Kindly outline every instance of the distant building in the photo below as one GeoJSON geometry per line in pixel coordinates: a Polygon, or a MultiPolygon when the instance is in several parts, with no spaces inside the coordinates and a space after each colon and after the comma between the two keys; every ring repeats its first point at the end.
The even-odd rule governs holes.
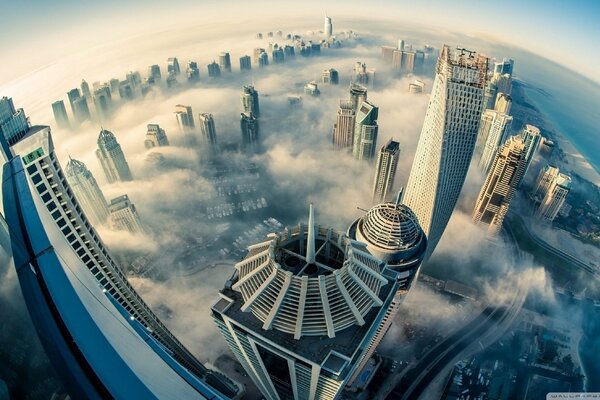
{"type": "Polygon", "coordinates": [[[524,173],[526,164],[526,158],[525,145],[521,136],[513,136],[498,150],[484,184],[480,191],[472,214],[472,218],[475,223],[487,226],[487,230],[490,235],[496,235],[501,229],[504,218],[508,211],[512,199],[519,185],[524,173]]]}
{"type": "Polygon", "coordinates": [[[240,61],[239,59],[240,65],[240,70],[242,71],[246,70],[250,70],[252,69],[251,64],[251,57],[247,55],[240,57],[240,61]]]}
{"type": "Polygon", "coordinates": [[[200,76],[200,72],[196,62],[192,61],[189,61],[187,65],[186,73],[187,79],[189,82],[196,82],[199,80],[200,76]]]}
{"type": "Polygon", "coordinates": [[[195,129],[195,124],[192,110],[191,106],[177,105],[175,109],[175,114],[178,125],[180,132],[185,134],[195,129]]]}
{"type": "Polygon", "coordinates": [[[258,59],[258,63],[259,67],[264,67],[269,65],[268,56],[266,52],[262,52],[259,56],[258,59]]]}
{"type": "Polygon", "coordinates": [[[259,63],[259,58],[262,53],[265,53],[265,49],[263,48],[255,48],[253,51],[253,58],[254,64],[258,65],[259,63]]]}
{"type": "Polygon", "coordinates": [[[137,71],[131,71],[126,74],[126,80],[128,81],[132,88],[136,88],[140,86],[142,83],[141,74],[137,71]]]}
{"type": "Polygon", "coordinates": [[[112,98],[109,86],[103,85],[93,91],[93,100],[96,111],[97,116],[99,121],[104,122],[108,121],[111,117],[113,108],[112,105],[112,98]]]}
{"type": "Polygon", "coordinates": [[[554,220],[561,209],[571,188],[572,180],[568,175],[562,173],[558,173],[551,182],[540,204],[535,212],[535,216],[545,221],[551,222],[554,220]]]}
{"type": "Polygon", "coordinates": [[[263,39],[263,34],[261,33],[257,33],[256,35],[256,39],[263,39]]]}
{"type": "Polygon", "coordinates": [[[322,77],[322,82],[326,84],[332,84],[337,85],[339,82],[339,78],[338,71],[332,68],[328,69],[323,70],[322,77]]]}
{"type": "Polygon", "coordinates": [[[365,101],[367,101],[367,88],[361,85],[357,84],[351,84],[350,89],[350,99],[353,104],[353,108],[355,112],[357,111],[359,106],[365,101]]]}
{"type": "Polygon", "coordinates": [[[65,169],[65,174],[67,181],[72,189],[86,216],[89,218],[93,225],[106,223],[109,213],[107,202],[95,178],[83,162],[70,158],[65,169]]]}
{"type": "Polygon", "coordinates": [[[494,74],[507,74],[512,76],[514,64],[514,60],[505,58],[502,61],[494,63],[494,74]]]}
{"type": "Polygon", "coordinates": [[[169,75],[179,75],[181,71],[180,72],[180,68],[178,60],[176,57],[168,58],[167,70],[168,74],[169,75]]]}
{"type": "Polygon", "coordinates": [[[286,59],[290,59],[290,58],[295,56],[295,51],[293,46],[289,45],[285,45],[283,48],[284,52],[284,55],[286,59]]]}
{"type": "Polygon", "coordinates": [[[213,62],[207,65],[208,72],[208,76],[211,77],[220,77],[221,73],[220,66],[214,60],[213,62]]]}
{"type": "Polygon", "coordinates": [[[219,56],[219,65],[221,70],[225,72],[230,72],[232,71],[230,55],[228,52],[221,52],[219,56]]]}
{"type": "Polygon", "coordinates": [[[84,97],[79,97],[74,100],[72,104],[75,120],[79,123],[90,120],[91,116],[86,98],[84,97]]]}
{"type": "Polygon", "coordinates": [[[302,105],[302,97],[298,96],[288,96],[287,98],[288,102],[288,106],[292,109],[300,108],[302,105]]]}
{"type": "Polygon", "coordinates": [[[85,80],[82,80],[80,87],[81,87],[81,95],[87,99],[91,99],[91,93],[89,85],[85,80]]]}
{"type": "Polygon", "coordinates": [[[540,144],[542,137],[539,128],[529,124],[526,124],[521,131],[521,135],[525,144],[526,148],[526,166],[525,170],[524,175],[526,175],[538,148],[540,144]]]}
{"type": "Polygon", "coordinates": [[[373,184],[373,203],[377,204],[385,202],[393,194],[395,177],[400,154],[400,147],[399,143],[391,139],[385,145],[380,148],[377,159],[373,184]]]}
{"type": "Polygon", "coordinates": [[[311,96],[316,97],[320,95],[320,91],[316,82],[312,81],[304,85],[304,93],[311,96]]]}
{"type": "Polygon", "coordinates": [[[70,125],[65,105],[63,100],[59,100],[52,103],[52,108],[54,116],[56,122],[58,127],[64,129],[70,129],[70,125]]]}
{"type": "Polygon", "coordinates": [[[425,83],[423,81],[419,80],[415,80],[409,84],[409,88],[408,89],[409,93],[421,93],[423,92],[425,87],[425,83]]]}
{"type": "Polygon", "coordinates": [[[482,114],[478,137],[477,147],[481,155],[479,162],[480,169],[487,175],[495,158],[499,147],[507,138],[510,131],[513,118],[506,114],[493,110],[488,109],[482,114]]]}
{"type": "Polygon", "coordinates": [[[166,134],[164,130],[157,124],[147,124],[147,130],[146,137],[144,143],[146,149],[150,149],[156,147],[169,146],[169,142],[166,134]]]}
{"type": "Polygon", "coordinates": [[[436,74],[423,126],[406,189],[405,202],[416,214],[428,238],[428,258],[434,250],[441,238],[457,202],[467,174],[476,142],[483,106],[483,94],[487,78],[488,60],[485,56],[463,49],[451,50],[446,44],[441,51],[436,68],[436,74]]]}
{"type": "Polygon", "coordinates": [[[374,159],[376,150],[378,131],[378,126],[377,122],[378,114],[378,108],[365,100],[360,106],[356,114],[356,120],[353,141],[353,156],[358,160],[364,160],[369,161],[374,159]]]}
{"type": "Polygon", "coordinates": [[[148,67],[148,77],[152,78],[154,82],[158,81],[161,79],[161,75],[160,66],[155,64],[148,67]]]}
{"type": "Polygon", "coordinates": [[[176,76],[177,75],[171,74],[166,79],[167,88],[173,88],[177,86],[178,82],[176,76]]]}
{"type": "Polygon", "coordinates": [[[111,90],[111,95],[115,95],[118,94],[119,90],[119,86],[120,82],[119,79],[115,78],[111,78],[109,82],[110,92],[111,90]]]}
{"type": "Polygon", "coordinates": [[[122,100],[126,101],[133,100],[135,97],[135,93],[133,88],[131,85],[130,81],[126,80],[120,82],[119,87],[119,96],[122,100]]]}
{"type": "Polygon", "coordinates": [[[252,115],[256,117],[260,117],[259,98],[259,94],[252,85],[246,85],[243,87],[243,91],[241,95],[242,112],[248,115],[252,115]]]}
{"type": "Polygon", "coordinates": [[[258,120],[254,115],[250,114],[241,113],[241,117],[240,124],[242,136],[242,141],[245,148],[256,148],[258,145],[260,136],[259,135],[259,125],[258,120]]]}
{"type": "Polygon", "coordinates": [[[356,115],[353,102],[350,100],[346,101],[340,101],[340,105],[337,114],[336,121],[333,128],[333,144],[335,149],[351,148],[353,145],[353,136],[355,127],[356,115]]]}
{"type": "Polygon", "coordinates": [[[284,63],[285,59],[284,52],[282,48],[277,48],[272,51],[272,59],[274,64],[279,64],[284,63]]]}
{"type": "MultiPolygon", "coordinates": [[[[29,121],[22,108],[16,109],[12,99],[5,96],[0,99],[0,162],[7,162],[12,158],[9,147],[16,143],[25,136],[30,128],[29,121]]],[[[1,168],[0,170],[0,178],[2,175],[1,168]]]]}
{"type": "Polygon", "coordinates": [[[134,204],[130,200],[126,194],[111,200],[109,207],[110,215],[110,224],[112,229],[117,230],[125,230],[131,233],[143,233],[144,231],[141,221],[134,204]]]}
{"type": "Polygon", "coordinates": [[[325,15],[324,22],[324,34],[326,38],[328,38],[332,36],[332,29],[333,31],[332,24],[332,20],[330,17],[326,16],[325,15]]]}
{"type": "Polygon", "coordinates": [[[558,167],[548,164],[541,170],[536,181],[531,197],[538,207],[539,205],[551,187],[560,172],[558,167]]]}
{"type": "Polygon", "coordinates": [[[215,125],[213,115],[206,113],[200,113],[199,116],[200,126],[202,137],[205,143],[208,143],[211,147],[215,146],[217,142],[215,125]]]}
{"type": "Polygon", "coordinates": [[[123,152],[113,133],[105,129],[102,129],[97,141],[98,147],[96,151],[96,155],[104,172],[108,182],[111,183],[118,181],[131,181],[133,178],[130,169],[123,152]]]}

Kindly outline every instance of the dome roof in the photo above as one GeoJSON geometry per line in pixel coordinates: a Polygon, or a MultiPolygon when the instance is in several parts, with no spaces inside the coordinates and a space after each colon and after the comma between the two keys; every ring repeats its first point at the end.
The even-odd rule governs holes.
{"type": "Polygon", "coordinates": [[[313,264],[308,262],[309,257],[302,257],[300,249],[307,248],[308,227],[301,224],[291,230],[272,235],[269,240],[249,247],[249,252],[245,259],[235,265],[239,277],[231,288],[241,293],[244,301],[241,311],[251,311],[263,324],[263,329],[272,329],[291,334],[297,339],[303,336],[335,336],[337,332],[354,325],[363,325],[365,317],[370,310],[383,304],[379,297],[380,289],[389,282],[381,273],[385,264],[368,252],[365,244],[351,240],[344,234],[325,227],[315,226],[316,251],[313,264]]]}
{"type": "Polygon", "coordinates": [[[362,219],[359,228],[363,236],[371,243],[379,247],[389,250],[405,250],[417,244],[421,237],[421,229],[416,216],[412,210],[406,206],[401,204],[397,205],[393,203],[383,203],[372,207],[362,219]]]}

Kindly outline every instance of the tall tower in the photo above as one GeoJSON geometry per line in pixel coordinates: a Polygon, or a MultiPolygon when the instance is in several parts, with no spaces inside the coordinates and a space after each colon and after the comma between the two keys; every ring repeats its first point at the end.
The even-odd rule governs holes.
{"type": "Polygon", "coordinates": [[[22,108],[16,109],[13,102],[12,98],[2,97],[0,100],[0,134],[2,142],[2,149],[4,153],[5,151],[8,159],[9,153],[8,147],[19,141],[27,132],[30,126],[29,121],[22,108]]]}
{"type": "Polygon", "coordinates": [[[236,270],[220,293],[220,298],[211,308],[212,317],[236,357],[265,398],[302,400],[339,398],[342,389],[365,364],[390,325],[400,299],[406,294],[424,253],[426,238],[419,227],[415,216],[403,206],[396,210],[396,204],[382,204],[354,223],[347,234],[328,227],[315,225],[312,205],[310,209],[308,224],[302,224],[268,236],[263,242],[250,246],[247,256],[235,266],[236,270]]]}
{"type": "Polygon", "coordinates": [[[546,221],[553,221],[563,205],[570,190],[572,182],[571,178],[567,174],[558,173],[551,182],[540,204],[535,213],[535,216],[546,221]]]}
{"type": "Polygon", "coordinates": [[[81,90],[82,96],[86,98],[86,100],[91,100],[91,93],[89,85],[85,80],[82,80],[81,85],[81,90]]]}
{"type": "Polygon", "coordinates": [[[340,105],[337,114],[336,121],[333,128],[333,140],[334,148],[339,149],[347,148],[353,146],[353,138],[355,126],[356,116],[353,103],[352,101],[340,101],[340,105]]]}
{"type": "Polygon", "coordinates": [[[240,124],[242,136],[242,140],[244,147],[249,148],[254,148],[258,145],[259,137],[259,126],[258,119],[251,114],[249,115],[241,112],[241,117],[240,124]]]}
{"type": "Polygon", "coordinates": [[[354,110],[355,112],[358,111],[358,107],[364,102],[367,101],[367,88],[361,85],[353,83],[350,87],[350,100],[352,101],[354,110]]]}
{"type": "Polygon", "coordinates": [[[252,69],[251,64],[251,58],[249,55],[245,55],[239,58],[240,65],[240,71],[250,70],[252,69]]]}
{"type": "Polygon", "coordinates": [[[252,85],[244,85],[242,95],[241,93],[242,112],[255,117],[260,117],[259,100],[259,94],[252,85]]]}
{"type": "Polygon", "coordinates": [[[55,120],[59,128],[68,129],[70,128],[70,124],[64,102],[63,100],[59,100],[52,103],[52,108],[55,120]]]}
{"type": "Polygon", "coordinates": [[[219,65],[214,60],[213,62],[207,65],[208,76],[211,77],[220,77],[221,73],[221,69],[219,65]]]}
{"type": "Polygon", "coordinates": [[[332,20],[330,17],[326,16],[325,15],[324,22],[324,34],[326,38],[328,38],[332,36],[332,29],[333,31],[332,24],[332,20]]]}
{"type": "Polygon", "coordinates": [[[175,57],[171,57],[173,58],[168,58],[168,60],[167,71],[169,75],[173,75],[175,76],[180,74],[180,66],[177,58],[175,57]]]}
{"type": "Polygon", "coordinates": [[[103,122],[107,121],[110,117],[112,113],[112,97],[110,91],[109,85],[104,85],[94,90],[93,95],[93,101],[99,121],[103,122]]]}
{"type": "Polygon", "coordinates": [[[226,72],[230,72],[232,71],[230,55],[228,52],[221,52],[219,56],[219,65],[221,70],[226,72]]]}
{"type": "Polygon", "coordinates": [[[391,139],[379,149],[373,182],[373,203],[377,204],[385,202],[393,191],[393,186],[400,154],[400,147],[399,143],[391,139]]]}
{"type": "Polygon", "coordinates": [[[529,124],[526,124],[523,128],[521,132],[522,137],[526,147],[526,165],[524,175],[526,174],[530,166],[538,148],[540,144],[542,137],[539,128],[529,124]]]}
{"type": "Polygon", "coordinates": [[[102,129],[97,141],[98,147],[96,151],[96,155],[106,176],[108,182],[111,183],[118,181],[129,181],[133,180],[131,172],[122,150],[113,133],[107,130],[102,129]]]}
{"type": "Polygon", "coordinates": [[[537,179],[535,185],[533,193],[532,191],[531,197],[536,204],[539,205],[543,199],[557,177],[560,171],[558,167],[551,165],[546,165],[540,172],[537,179]]]}
{"type": "Polygon", "coordinates": [[[109,207],[110,215],[110,224],[112,229],[119,230],[125,230],[135,234],[144,232],[144,229],[134,204],[130,200],[126,194],[111,200],[109,207]]]}
{"type": "Polygon", "coordinates": [[[164,129],[163,129],[157,124],[147,124],[147,130],[146,137],[144,143],[146,149],[150,149],[156,147],[169,146],[169,142],[166,134],[164,129]]]}
{"type": "Polygon", "coordinates": [[[207,143],[213,148],[217,142],[215,125],[213,115],[205,113],[199,114],[200,127],[203,140],[207,143]]]}
{"type": "Polygon", "coordinates": [[[185,134],[195,129],[195,124],[192,110],[191,106],[177,105],[175,109],[175,114],[179,129],[181,133],[185,134]]]}
{"type": "Polygon", "coordinates": [[[358,160],[371,160],[375,157],[378,129],[377,121],[379,108],[366,101],[364,101],[359,107],[356,114],[356,120],[353,141],[353,156],[358,160]]]}
{"type": "Polygon", "coordinates": [[[199,80],[200,76],[200,72],[198,67],[197,62],[191,61],[189,61],[187,65],[186,72],[187,80],[190,82],[196,82],[199,80]]]}
{"type": "Polygon", "coordinates": [[[422,130],[407,186],[405,202],[416,214],[428,238],[428,256],[433,252],[443,233],[454,209],[464,182],[472,156],[478,132],[483,103],[483,95],[486,79],[488,58],[464,49],[451,50],[446,44],[441,50],[436,69],[436,74],[422,130]]]}
{"type": "Polygon", "coordinates": [[[109,212],[106,200],[95,178],[83,162],[70,158],[65,169],[65,176],[77,199],[86,215],[94,225],[100,224],[104,224],[107,220],[109,212]]]}
{"type": "Polygon", "coordinates": [[[14,156],[4,167],[3,198],[12,245],[15,268],[26,304],[46,352],[67,390],[73,398],[97,399],[104,398],[166,398],[175,396],[182,399],[215,398],[238,398],[242,393],[228,378],[207,368],[194,357],[160,320],[134,289],[88,219],[64,175],[55,151],[49,127],[35,126],[10,150],[14,156]]]}
{"type": "Polygon", "coordinates": [[[481,123],[478,136],[478,146],[481,146],[481,157],[479,161],[479,166],[482,171],[487,174],[495,158],[500,145],[507,137],[513,119],[512,116],[493,110],[485,110],[481,118],[481,123]]]}
{"type": "Polygon", "coordinates": [[[526,161],[525,144],[520,136],[513,136],[498,150],[484,184],[480,191],[472,214],[472,218],[475,223],[487,226],[487,230],[490,235],[496,235],[501,229],[504,218],[509,208],[511,200],[519,185],[524,173],[526,161]]]}

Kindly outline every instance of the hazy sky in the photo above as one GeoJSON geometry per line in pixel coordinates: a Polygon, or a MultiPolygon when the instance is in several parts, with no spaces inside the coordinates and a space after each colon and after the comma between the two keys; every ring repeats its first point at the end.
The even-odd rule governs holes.
{"type": "Polygon", "coordinates": [[[313,16],[319,19],[326,11],[336,22],[336,18],[384,18],[404,23],[430,26],[436,28],[496,39],[514,44],[552,59],[598,82],[597,67],[600,63],[600,53],[597,49],[597,41],[600,36],[600,1],[582,0],[570,2],[551,0],[505,0],[496,2],[473,0],[446,1],[442,0],[416,1],[386,0],[375,2],[348,0],[343,2],[258,0],[254,1],[221,1],[207,0],[199,1],[105,0],[100,2],[85,0],[31,0],[13,1],[3,0],[0,27],[0,53],[4,61],[0,64],[0,85],[34,71],[38,68],[84,47],[94,46],[110,40],[142,34],[149,29],[165,30],[182,23],[197,24],[263,19],[273,25],[277,18],[286,19],[313,16]]]}

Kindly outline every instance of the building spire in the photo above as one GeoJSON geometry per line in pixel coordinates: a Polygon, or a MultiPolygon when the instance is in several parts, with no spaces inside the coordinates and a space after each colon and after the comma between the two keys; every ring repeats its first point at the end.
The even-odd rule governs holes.
{"type": "Polygon", "coordinates": [[[313,204],[311,203],[309,207],[308,233],[306,251],[306,264],[313,264],[315,261],[315,234],[314,219],[314,215],[313,204]]]}
{"type": "Polygon", "coordinates": [[[399,190],[397,195],[395,205],[397,210],[399,208],[402,202],[403,194],[403,188],[402,186],[399,190]]]}

